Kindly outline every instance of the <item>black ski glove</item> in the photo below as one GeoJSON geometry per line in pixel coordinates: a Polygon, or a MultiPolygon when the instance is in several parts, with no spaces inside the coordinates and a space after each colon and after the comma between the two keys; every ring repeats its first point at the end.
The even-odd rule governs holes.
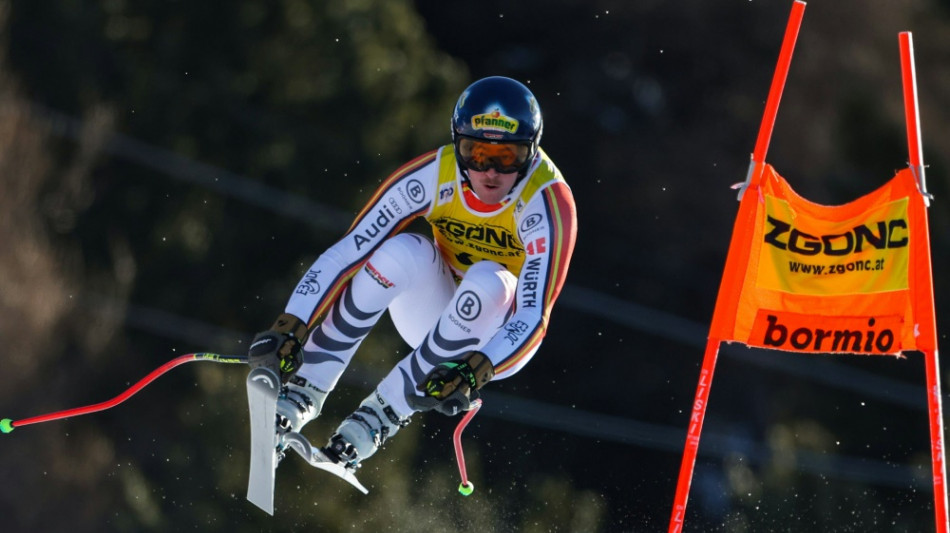
{"type": "Polygon", "coordinates": [[[454,416],[464,411],[468,411],[472,409],[472,403],[480,397],[477,390],[466,387],[464,393],[462,388],[458,388],[446,397],[442,399],[437,399],[431,396],[421,396],[411,395],[407,397],[408,403],[414,410],[421,411],[427,411],[434,410],[447,416],[454,416]]]}
{"type": "Polygon", "coordinates": [[[426,377],[425,381],[416,388],[426,396],[417,400],[417,407],[424,410],[435,409],[444,414],[452,416],[459,412],[471,409],[471,403],[480,396],[477,391],[494,377],[494,367],[488,358],[480,352],[472,351],[459,360],[442,363],[433,368],[426,377]]]}
{"type": "Polygon", "coordinates": [[[270,330],[256,334],[249,348],[248,362],[252,369],[263,366],[271,370],[285,382],[299,369],[303,362],[301,348],[307,333],[307,324],[291,314],[284,313],[279,316],[270,330]]]}

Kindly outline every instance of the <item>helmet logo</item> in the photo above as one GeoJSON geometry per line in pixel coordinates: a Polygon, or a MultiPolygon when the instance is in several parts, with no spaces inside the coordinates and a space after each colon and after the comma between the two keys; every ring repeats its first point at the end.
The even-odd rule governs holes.
{"type": "Polygon", "coordinates": [[[499,131],[507,132],[513,134],[519,129],[519,120],[503,115],[499,109],[496,109],[490,113],[479,114],[472,116],[472,128],[477,129],[499,131]]]}

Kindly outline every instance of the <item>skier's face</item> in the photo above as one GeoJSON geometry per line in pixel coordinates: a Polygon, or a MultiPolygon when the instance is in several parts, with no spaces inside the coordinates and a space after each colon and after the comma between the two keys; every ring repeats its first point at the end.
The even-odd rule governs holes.
{"type": "Polygon", "coordinates": [[[469,169],[468,172],[469,179],[473,190],[480,200],[488,204],[498,204],[508,193],[514,185],[518,174],[517,172],[507,173],[500,173],[492,167],[486,171],[482,172],[469,169]]]}

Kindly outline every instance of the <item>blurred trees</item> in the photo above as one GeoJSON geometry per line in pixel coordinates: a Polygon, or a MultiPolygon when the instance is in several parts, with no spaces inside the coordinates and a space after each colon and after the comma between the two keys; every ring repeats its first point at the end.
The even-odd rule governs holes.
{"type": "MultiPolygon", "coordinates": [[[[74,398],[75,388],[95,381],[83,379],[95,373],[84,367],[100,359],[103,347],[121,325],[115,316],[81,318],[84,311],[77,303],[84,287],[103,289],[116,296],[120,305],[133,279],[118,272],[87,272],[83,270],[77,243],[58,234],[83,215],[91,200],[90,171],[110,126],[107,110],[91,108],[81,143],[65,145],[52,137],[49,124],[30,113],[31,102],[9,70],[6,58],[9,42],[0,47],[0,171],[4,177],[0,197],[0,241],[4,250],[0,258],[0,337],[3,341],[6,378],[0,392],[0,406],[26,414],[54,410],[62,399],[74,398]],[[57,388],[64,396],[49,392],[57,388]]],[[[109,462],[112,437],[94,425],[71,434],[40,429],[32,439],[12,439],[3,443],[3,475],[8,481],[0,491],[0,510],[7,527],[22,530],[32,524],[45,524],[61,530],[78,521],[89,521],[105,515],[120,491],[117,486],[89,493],[82,506],[69,515],[49,515],[49,501],[68,501],[97,484],[109,462]]],[[[7,28],[9,4],[0,4],[0,25],[7,28]]],[[[84,526],[91,531],[91,521],[84,526]]]]}

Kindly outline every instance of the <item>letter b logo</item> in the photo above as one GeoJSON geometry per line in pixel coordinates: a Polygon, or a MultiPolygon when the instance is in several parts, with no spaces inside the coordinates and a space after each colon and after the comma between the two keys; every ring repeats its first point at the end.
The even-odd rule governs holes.
{"type": "Polygon", "coordinates": [[[473,291],[466,291],[460,295],[456,303],[456,312],[461,318],[467,321],[473,320],[479,316],[481,311],[481,303],[479,297],[473,291]]]}
{"type": "Polygon", "coordinates": [[[417,179],[412,179],[406,184],[406,188],[409,196],[412,201],[418,204],[423,202],[425,195],[425,189],[423,185],[417,179]]]}

